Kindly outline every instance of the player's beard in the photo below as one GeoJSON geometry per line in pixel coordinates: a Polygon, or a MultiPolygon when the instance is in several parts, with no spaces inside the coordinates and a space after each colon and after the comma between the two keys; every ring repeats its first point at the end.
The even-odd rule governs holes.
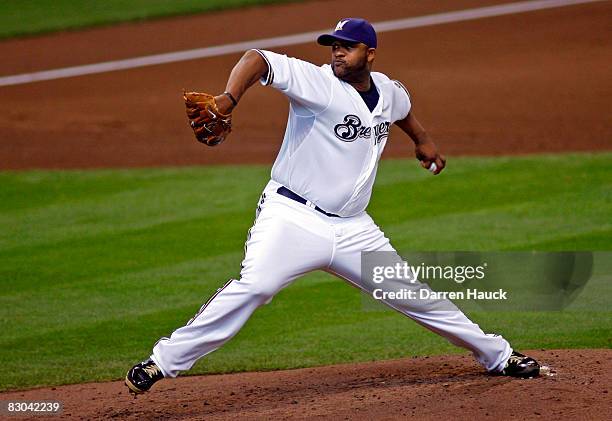
{"type": "Polygon", "coordinates": [[[363,58],[353,65],[349,65],[345,60],[342,65],[337,65],[333,59],[331,65],[335,76],[344,81],[349,82],[358,82],[365,77],[369,77],[369,72],[367,58],[366,56],[362,57],[363,58]]]}

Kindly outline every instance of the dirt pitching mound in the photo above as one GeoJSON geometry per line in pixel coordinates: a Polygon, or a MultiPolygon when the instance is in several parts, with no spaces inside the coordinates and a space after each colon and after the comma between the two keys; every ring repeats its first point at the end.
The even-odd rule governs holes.
{"type": "Polygon", "coordinates": [[[121,381],[64,386],[55,388],[3,393],[1,400],[32,400],[53,399],[63,402],[63,416],[76,419],[118,418],[123,419],[299,419],[321,417],[333,419],[395,419],[400,418],[441,419],[604,419],[612,410],[609,387],[612,379],[612,350],[546,350],[528,352],[543,364],[552,367],[554,375],[525,380],[486,375],[469,356],[416,357],[393,360],[281,371],[181,377],[162,381],[151,392],[133,399],[121,381]]]}

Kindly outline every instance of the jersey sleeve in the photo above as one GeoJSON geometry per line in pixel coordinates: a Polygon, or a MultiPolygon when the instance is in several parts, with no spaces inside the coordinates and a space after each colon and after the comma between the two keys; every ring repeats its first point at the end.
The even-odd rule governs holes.
{"type": "Polygon", "coordinates": [[[412,107],[410,95],[408,91],[401,82],[393,79],[393,104],[392,117],[394,121],[402,120],[407,117],[412,107]]]}
{"type": "Polygon", "coordinates": [[[326,109],[331,100],[331,80],[322,67],[320,67],[308,62],[269,51],[255,49],[264,59],[268,66],[268,73],[260,81],[262,85],[274,87],[289,97],[292,102],[296,103],[309,110],[313,113],[317,113],[326,109]]]}

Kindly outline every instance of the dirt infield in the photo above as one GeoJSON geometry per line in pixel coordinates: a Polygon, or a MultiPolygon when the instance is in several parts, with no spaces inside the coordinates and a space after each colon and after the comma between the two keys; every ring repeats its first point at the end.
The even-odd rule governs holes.
{"type": "Polygon", "coordinates": [[[403,419],[410,418],[424,420],[455,419],[509,419],[586,420],[607,419],[612,410],[610,385],[612,381],[611,350],[561,350],[533,351],[528,353],[554,369],[556,375],[524,380],[490,376],[482,372],[470,356],[413,357],[405,359],[272,372],[182,377],[163,381],[147,394],[133,399],[121,381],[75,385],[0,394],[1,400],[60,400],[64,405],[63,416],[72,419],[180,419],[184,420],[269,419],[403,419]]]}
{"type": "MultiPolygon", "coordinates": [[[[578,151],[612,149],[609,104],[612,93],[612,80],[608,73],[612,39],[609,35],[612,2],[604,2],[385,33],[381,34],[375,68],[403,81],[412,93],[414,110],[447,155],[483,155],[578,151]]],[[[186,122],[181,97],[182,88],[222,92],[228,73],[240,55],[234,55],[0,88],[0,169],[106,167],[241,163],[271,163],[282,140],[288,107],[283,97],[269,88],[258,87],[249,92],[235,112],[235,129],[227,143],[218,148],[208,148],[196,143],[186,122]]],[[[403,2],[392,0],[333,0],[257,8],[0,42],[0,76],[221,44],[332,27],[338,18],[349,12],[379,21],[486,5],[497,2],[466,0],[403,2]]],[[[275,49],[319,64],[328,61],[328,49],[312,44],[275,49]]],[[[391,138],[385,156],[412,156],[411,142],[397,132],[391,138]]]]}

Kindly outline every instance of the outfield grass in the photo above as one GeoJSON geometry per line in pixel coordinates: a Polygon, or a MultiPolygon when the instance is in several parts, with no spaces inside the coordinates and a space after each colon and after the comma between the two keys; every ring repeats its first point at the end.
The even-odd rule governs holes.
{"type": "Polygon", "coordinates": [[[0,4],[0,38],[37,34],[48,32],[147,19],[168,16],[183,15],[264,4],[288,2],[300,0],[78,0],[2,0],[0,4]]]}
{"type": "MultiPolygon", "coordinates": [[[[238,274],[246,232],[253,220],[255,204],[270,172],[267,166],[231,166],[191,168],[83,171],[35,171],[0,174],[0,317],[3,335],[0,339],[0,390],[120,378],[131,364],[147,356],[156,340],[186,322],[217,287],[238,274]]],[[[435,178],[411,161],[395,160],[382,162],[370,212],[399,250],[612,250],[612,153],[539,156],[520,158],[451,158],[446,173],[435,178]]],[[[297,367],[462,351],[395,312],[365,310],[359,293],[344,283],[320,272],[298,280],[255,314],[240,333],[223,348],[198,362],[190,374],[297,367]]],[[[609,271],[587,285],[583,295],[589,306],[578,311],[520,313],[480,312],[469,313],[486,330],[503,333],[518,348],[611,347],[612,341],[611,280],[609,271]]]]}

